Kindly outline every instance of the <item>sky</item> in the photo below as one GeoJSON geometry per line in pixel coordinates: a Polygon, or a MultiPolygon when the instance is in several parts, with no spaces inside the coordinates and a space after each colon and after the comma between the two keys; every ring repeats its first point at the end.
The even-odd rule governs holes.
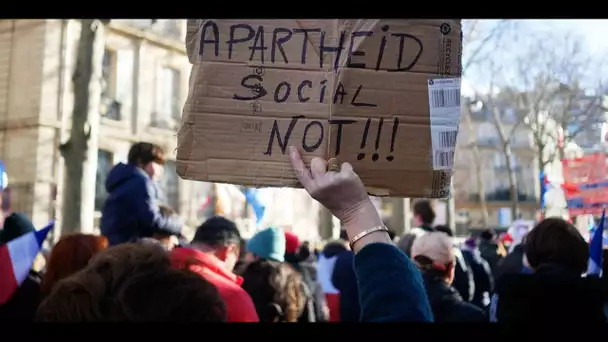
{"type": "MultiPolygon", "coordinates": [[[[573,34],[582,38],[586,50],[595,56],[608,56],[608,20],[602,19],[573,19],[567,20],[561,19],[553,20],[548,19],[544,20],[518,20],[520,24],[518,28],[520,35],[525,37],[527,32],[532,32],[536,30],[552,30],[557,34],[573,34]]],[[[463,95],[472,95],[473,89],[472,85],[483,91],[488,89],[483,84],[486,79],[483,70],[470,70],[463,80],[462,89],[463,95]]],[[[466,45],[464,52],[466,55],[466,45]]]]}

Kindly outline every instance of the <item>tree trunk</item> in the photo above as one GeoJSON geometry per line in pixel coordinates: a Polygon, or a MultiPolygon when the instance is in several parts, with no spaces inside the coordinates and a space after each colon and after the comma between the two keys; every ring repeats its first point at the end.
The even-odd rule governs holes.
{"type": "Polygon", "coordinates": [[[402,236],[405,232],[405,215],[404,198],[390,198],[391,208],[391,213],[390,228],[394,230],[397,236],[402,236]]]}
{"type": "Polygon", "coordinates": [[[474,167],[480,206],[484,228],[490,228],[490,219],[487,205],[486,196],[485,181],[483,177],[483,172],[482,157],[478,147],[474,127],[469,112],[465,112],[464,118],[470,137],[470,147],[473,153],[474,162],[475,166],[474,167]]]}
{"type": "Polygon", "coordinates": [[[333,238],[333,216],[324,206],[320,205],[319,208],[319,233],[320,237],[324,240],[328,240],[333,238]]]}
{"type": "Polygon", "coordinates": [[[509,143],[503,145],[503,148],[506,159],[506,166],[508,173],[509,182],[510,188],[510,196],[512,211],[512,220],[514,221],[518,219],[520,215],[519,214],[518,188],[517,182],[517,178],[514,170],[513,170],[511,161],[512,151],[509,143]]]}
{"type": "Polygon", "coordinates": [[[65,179],[63,193],[61,228],[63,234],[85,231],[92,231],[95,189],[95,175],[97,160],[97,146],[99,119],[99,107],[101,92],[100,78],[103,48],[98,44],[103,42],[103,25],[97,19],[79,20],[82,27],[77,51],[76,68],[73,76],[74,102],[69,140],[59,147],[65,163],[65,179]]]}

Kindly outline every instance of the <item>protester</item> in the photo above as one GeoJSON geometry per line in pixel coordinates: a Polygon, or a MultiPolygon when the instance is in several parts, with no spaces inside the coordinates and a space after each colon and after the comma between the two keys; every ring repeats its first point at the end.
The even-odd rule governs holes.
{"type": "Polygon", "coordinates": [[[188,269],[198,274],[216,286],[225,304],[228,322],[255,322],[259,321],[256,311],[251,298],[241,287],[243,279],[232,272],[239,258],[241,235],[233,221],[217,216],[206,220],[197,230],[189,248],[180,247],[173,249],[170,253],[170,258],[174,267],[182,269],[188,269]]]}
{"type": "Polygon", "coordinates": [[[286,243],[284,230],[276,227],[270,227],[256,233],[247,243],[247,253],[244,261],[248,264],[260,259],[280,262],[284,262],[285,260],[286,243]]]}
{"type": "Polygon", "coordinates": [[[356,274],[354,267],[354,253],[351,251],[344,251],[337,256],[333,270],[332,278],[331,279],[332,283],[338,291],[339,295],[339,307],[333,307],[337,312],[336,314],[340,322],[358,322],[360,319],[360,315],[361,311],[359,301],[359,294],[356,274]]]}
{"type": "Polygon", "coordinates": [[[344,240],[339,240],[337,241],[331,241],[326,244],[319,255],[317,263],[317,267],[318,281],[324,294],[329,312],[329,322],[340,322],[340,299],[339,290],[333,285],[332,278],[334,272],[335,264],[339,255],[348,250],[344,240]]]}
{"type": "MultiPolygon", "coordinates": [[[[42,278],[40,274],[31,269],[17,290],[8,301],[0,306],[0,322],[21,321],[32,321],[38,308],[42,278]]],[[[0,232],[0,245],[6,244],[26,234],[36,231],[31,221],[22,213],[14,212],[5,219],[3,228],[0,232]]],[[[6,278],[0,281],[8,281],[6,278]]]]}
{"type": "Polygon", "coordinates": [[[106,181],[106,189],[108,193],[108,197],[103,207],[100,228],[103,235],[107,237],[111,246],[122,243],[135,241],[143,237],[151,237],[156,233],[163,233],[173,235],[180,235],[182,224],[177,216],[163,216],[157,202],[159,189],[154,184],[162,175],[165,158],[163,150],[159,146],[149,143],[141,142],[133,145],[129,151],[127,164],[119,163],[111,170],[106,181]]]}
{"type": "Polygon", "coordinates": [[[59,281],[83,269],[90,261],[92,257],[102,250],[108,247],[108,242],[105,237],[85,234],[73,234],[64,236],[56,243],[51,252],[45,274],[44,274],[41,286],[41,294],[43,298],[49,295],[55,284],[59,281]]]}
{"type": "Polygon", "coordinates": [[[494,278],[496,283],[505,275],[522,273],[526,268],[523,261],[525,256],[524,253],[524,244],[519,244],[513,247],[513,250],[502,259],[501,259],[496,270],[494,278]]]}
{"type": "Polygon", "coordinates": [[[441,232],[432,232],[418,237],[417,237],[412,247],[412,257],[415,262],[422,271],[426,292],[428,296],[433,313],[434,321],[439,323],[448,322],[484,322],[488,320],[481,309],[471,304],[464,301],[458,293],[451,285],[454,278],[455,263],[455,259],[452,239],[447,235],[441,232]]]}
{"type": "Polygon", "coordinates": [[[36,316],[39,322],[64,322],[69,323],[86,322],[221,322],[226,320],[225,307],[216,287],[198,275],[189,271],[172,268],[167,252],[159,245],[142,243],[131,243],[108,248],[98,253],[84,269],[58,282],[52,292],[41,304],[36,316]]]}
{"type": "Polygon", "coordinates": [[[481,308],[486,308],[490,303],[490,299],[494,286],[494,279],[488,262],[482,258],[479,250],[477,247],[477,242],[475,238],[470,238],[465,241],[465,243],[462,249],[462,254],[464,259],[472,273],[475,286],[473,298],[469,302],[481,308]]]}
{"type": "Polygon", "coordinates": [[[236,264],[235,265],[233,272],[236,274],[242,274],[247,264],[245,258],[247,254],[247,251],[246,246],[248,241],[245,239],[241,238],[240,240],[239,251],[239,258],[236,264]]]}
{"type": "Polygon", "coordinates": [[[414,204],[413,211],[416,228],[414,228],[400,239],[398,243],[399,248],[407,255],[410,257],[411,247],[414,241],[417,237],[429,232],[435,231],[432,226],[436,216],[430,201],[426,200],[419,200],[414,204]]]}
{"type": "MultiPolygon", "coordinates": [[[[603,247],[602,254],[602,277],[601,277],[605,294],[608,294],[608,249],[604,248],[603,247]]],[[[606,316],[608,320],[608,296],[605,296],[604,307],[604,312],[605,318],[606,316]]]]}
{"type": "Polygon", "coordinates": [[[581,322],[592,324],[606,321],[603,308],[605,302],[601,281],[594,277],[581,278],[581,275],[586,272],[589,258],[589,246],[574,226],[560,218],[549,218],[544,220],[528,233],[523,242],[523,247],[527,262],[532,270],[532,274],[515,274],[503,275],[497,284],[496,294],[492,303],[493,320],[500,322],[581,322]]]}
{"type": "Polygon", "coordinates": [[[499,251],[499,247],[496,241],[496,235],[494,231],[490,229],[481,232],[480,240],[478,248],[480,252],[481,257],[486,260],[490,267],[492,273],[494,277],[496,277],[498,265],[501,259],[499,251]]]}
{"type": "MultiPolygon", "coordinates": [[[[182,238],[181,234],[176,234],[178,235],[162,232],[155,232],[152,236],[152,238],[157,240],[169,251],[180,244],[179,238],[182,238]]],[[[163,205],[159,205],[159,209],[163,217],[174,217],[178,219],[176,212],[167,206],[163,205]]]]}
{"type": "Polygon", "coordinates": [[[342,224],[348,235],[352,249],[355,255],[354,264],[358,281],[361,310],[360,322],[396,322],[419,321],[429,322],[433,319],[420,272],[408,257],[393,245],[375,207],[371,201],[363,184],[348,162],[338,165],[316,157],[311,160],[310,168],[306,167],[297,148],[290,147],[290,160],[296,177],[309,194],[331,212],[342,224]]]}
{"type": "Polygon", "coordinates": [[[314,266],[310,264],[307,260],[310,254],[307,246],[300,244],[298,236],[290,232],[285,232],[286,247],[285,248],[285,260],[301,275],[304,287],[303,291],[306,293],[306,306],[298,322],[323,322],[328,321],[328,310],[325,298],[321,287],[316,280],[316,270],[314,266]]]}
{"type": "Polygon", "coordinates": [[[287,264],[272,259],[264,258],[258,258],[249,264],[242,275],[244,280],[242,285],[244,290],[247,291],[253,300],[254,305],[261,322],[298,322],[305,308],[306,302],[306,294],[303,290],[301,277],[294,269],[287,264]]]}
{"type": "MultiPolygon", "coordinates": [[[[452,285],[459,293],[463,299],[468,302],[473,300],[475,292],[475,285],[473,272],[467,264],[462,251],[454,244],[453,251],[456,260],[455,267],[455,276],[452,285]]],[[[438,225],[434,227],[437,231],[447,234],[451,239],[453,235],[452,229],[444,225],[438,225]]]]}

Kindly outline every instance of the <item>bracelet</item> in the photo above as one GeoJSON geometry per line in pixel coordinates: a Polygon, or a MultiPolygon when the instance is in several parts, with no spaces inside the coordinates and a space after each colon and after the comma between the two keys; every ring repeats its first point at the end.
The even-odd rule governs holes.
{"type": "Polygon", "coordinates": [[[364,237],[368,235],[379,231],[383,231],[388,233],[388,229],[386,226],[382,225],[383,226],[377,226],[366,230],[354,236],[349,242],[349,244],[352,251],[353,249],[354,244],[364,237]]]}

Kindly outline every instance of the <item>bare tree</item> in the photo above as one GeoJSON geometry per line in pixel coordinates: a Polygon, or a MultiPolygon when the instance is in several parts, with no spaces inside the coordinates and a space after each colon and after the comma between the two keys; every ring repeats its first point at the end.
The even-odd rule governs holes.
{"type": "Polygon", "coordinates": [[[489,106],[492,117],[491,121],[498,135],[499,143],[498,149],[503,154],[509,182],[509,195],[511,203],[511,213],[513,221],[519,218],[520,214],[519,205],[519,195],[517,175],[517,171],[513,164],[515,157],[512,146],[515,136],[522,124],[522,120],[517,120],[514,124],[509,127],[504,122],[506,115],[505,111],[509,109],[502,106],[495,98],[493,94],[485,95],[485,101],[489,106]]]}
{"type": "MultiPolygon", "coordinates": [[[[465,20],[463,27],[463,43],[467,49],[463,55],[462,68],[463,77],[467,75],[467,71],[484,64],[493,58],[493,54],[502,47],[502,43],[505,37],[511,37],[516,27],[516,22],[509,20],[500,20],[496,22],[492,22],[488,20],[465,20]]],[[[477,141],[470,108],[464,108],[461,117],[466,125],[468,131],[471,136],[466,145],[468,149],[472,152],[474,161],[474,169],[482,216],[482,220],[484,227],[490,227],[490,220],[485,193],[485,181],[483,175],[483,159],[477,141]]],[[[451,209],[448,215],[449,220],[453,221],[455,217],[455,213],[451,212],[454,205],[447,205],[451,209]]],[[[454,195],[448,200],[454,202],[454,195]]],[[[454,222],[449,222],[452,227],[454,222]]],[[[452,194],[454,188],[452,183],[452,194]]]]}
{"type": "Polygon", "coordinates": [[[83,217],[84,208],[89,204],[84,201],[83,190],[90,186],[90,181],[85,176],[88,163],[96,163],[96,158],[90,158],[96,155],[96,146],[91,146],[91,138],[97,139],[99,116],[99,105],[101,94],[100,76],[103,50],[98,48],[98,41],[103,39],[103,24],[109,22],[92,19],[80,19],[81,31],[77,51],[76,66],[73,76],[74,102],[69,140],[60,146],[60,151],[65,163],[66,175],[64,185],[62,209],[62,227],[63,233],[70,233],[92,228],[83,226],[93,223],[83,217]]]}
{"type": "Polygon", "coordinates": [[[564,147],[574,140],[582,133],[605,121],[602,80],[597,77],[601,74],[602,61],[595,61],[585,50],[581,38],[571,34],[561,35],[553,32],[532,37],[529,48],[515,59],[516,71],[512,85],[521,83],[522,87],[511,86],[509,91],[511,100],[521,114],[520,120],[531,131],[536,152],[539,170],[545,172],[548,165],[556,160],[564,157],[564,147]],[[582,83],[591,81],[598,84],[590,85],[585,90],[582,83]],[[591,89],[591,94],[585,94],[591,89]]]}
{"type": "Polygon", "coordinates": [[[473,160],[477,191],[479,195],[480,206],[482,217],[482,222],[484,227],[490,227],[490,221],[489,212],[487,206],[485,183],[483,176],[483,159],[478,144],[477,137],[475,133],[475,130],[471,116],[471,108],[468,106],[462,110],[462,117],[469,133],[468,140],[465,146],[470,150],[473,156],[473,160]]]}

